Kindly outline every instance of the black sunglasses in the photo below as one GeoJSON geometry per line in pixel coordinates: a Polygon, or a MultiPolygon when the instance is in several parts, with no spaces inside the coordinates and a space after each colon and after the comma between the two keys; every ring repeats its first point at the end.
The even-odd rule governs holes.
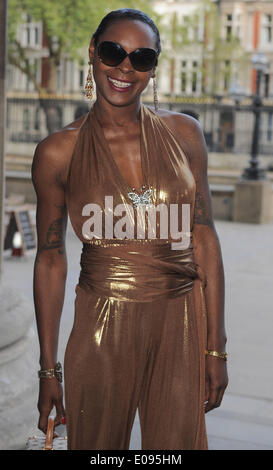
{"type": "Polygon", "coordinates": [[[134,51],[127,53],[120,44],[110,41],[102,41],[98,46],[98,55],[100,60],[107,66],[114,67],[118,65],[128,56],[130,60],[131,64],[135,70],[142,72],[149,71],[158,64],[158,53],[154,49],[146,48],[139,48],[134,51]]]}

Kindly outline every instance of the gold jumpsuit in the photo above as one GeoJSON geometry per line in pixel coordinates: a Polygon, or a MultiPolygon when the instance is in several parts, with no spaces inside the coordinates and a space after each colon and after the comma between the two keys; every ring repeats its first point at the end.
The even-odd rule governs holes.
{"type": "Polygon", "coordinates": [[[152,188],[152,204],[190,204],[190,246],[184,250],[171,249],[171,235],[164,239],[156,233],[156,238],[134,236],[127,238],[105,235],[110,226],[105,216],[105,196],[112,196],[113,207],[112,220],[115,225],[121,218],[113,212],[117,204],[130,204],[135,218],[136,208],[127,194],[132,190],[120,172],[96,115],[95,108],[91,109],[82,123],[74,149],[68,174],[66,201],[72,226],[77,236],[83,243],[80,262],[81,270],[76,288],[74,324],[66,347],[64,363],[65,394],[68,446],[69,450],[87,449],[114,450],[129,449],[131,431],[137,408],[140,420],[142,449],[183,450],[208,449],[204,410],[205,384],[205,353],[207,337],[207,316],[205,298],[206,277],[203,271],[194,261],[194,242],[193,219],[196,185],[186,157],[175,137],[164,121],[148,107],[141,103],[140,118],[140,140],[143,181],[146,188],[152,188]],[[84,223],[90,219],[92,213],[82,208],[91,202],[100,206],[102,233],[91,239],[84,223]]]}

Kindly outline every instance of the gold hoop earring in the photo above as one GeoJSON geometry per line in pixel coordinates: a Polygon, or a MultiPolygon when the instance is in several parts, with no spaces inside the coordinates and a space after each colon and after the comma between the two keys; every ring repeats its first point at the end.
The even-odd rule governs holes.
{"type": "Polygon", "coordinates": [[[87,98],[87,99],[92,100],[93,96],[94,85],[93,81],[92,72],[91,63],[89,60],[89,66],[88,73],[85,86],[85,94],[87,98]]]}
{"type": "Polygon", "coordinates": [[[153,89],[154,101],[154,105],[155,111],[158,111],[158,99],[157,88],[157,84],[156,75],[154,75],[153,78],[153,89]]]}

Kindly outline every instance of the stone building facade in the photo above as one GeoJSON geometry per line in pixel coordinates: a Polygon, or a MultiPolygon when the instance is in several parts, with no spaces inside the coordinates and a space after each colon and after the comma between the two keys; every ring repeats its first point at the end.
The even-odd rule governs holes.
{"type": "MultiPolygon", "coordinates": [[[[240,1],[228,0],[191,0],[191,3],[181,0],[153,0],[154,10],[162,16],[160,28],[163,51],[159,61],[157,76],[160,105],[181,112],[189,112],[198,118],[202,124],[210,151],[211,150],[249,153],[253,124],[252,100],[251,96],[255,91],[256,76],[251,63],[251,57],[256,52],[261,52],[266,55],[269,63],[268,71],[263,75],[261,91],[265,108],[262,117],[261,149],[264,154],[272,153],[273,131],[273,0],[261,0],[257,1],[245,0],[240,1]],[[229,91],[237,87],[247,96],[235,107],[229,91]]],[[[30,61],[35,64],[36,80],[42,84],[46,81],[48,73],[46,58],[48,54],[41,22],[33,23],[30,17],[25,17],[18,31],[18,37],[22,45],[30,50],[30,61]]],[[[71,100],[81,100],[88,68],[87,47],[83,50],[84,66],[63,56],[58,69],[57,89],[59,95],[69,95],[71,100]]],[[[28,132],[32,135],[41,136],[36,127],[44,128],[43,117],[39,107],[34,104],[28,106],[25,101],[18,109],[9,110],[10,122],[15,114],[19,129],[12,131],[18,143],[18,133],[28,132]]],[[[35,98],[35,89],[30,80],[17,69],[10,67],[8,84],[9,94],[14,103],[24,93],[25,100],[30,95],[35,98]]],[[[78,102],[71,107],[74,111],[60,111],[60,126],[74,117],[75,106],[79,106],[78,102]]],[[[144,99],[152,101],[152,80],[144,95],[144,99]]]]}

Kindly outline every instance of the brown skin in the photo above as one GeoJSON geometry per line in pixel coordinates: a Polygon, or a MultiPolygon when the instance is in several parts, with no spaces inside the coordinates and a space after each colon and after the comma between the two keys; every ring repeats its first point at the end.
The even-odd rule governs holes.
{"type": "MultiPolygon", "coordinates": [[[[65,243],[67,220],[67,210],[65,202],[65,192],[67,173],[73,149],[83,117],[43,140],[36,148],[32,168],[32,179],[37,195],[37,216],[36,220],[38,243],[33,279],[35,310],[40,344],[40,365],[42,369],[53,368],[57,360],[59,326],[63,305],[67,272],[67,263],[65,243]]],[[[224,275],[220,244],[214,225],[207,175],[207,152],[202,130],[197,120],[186,115],[165,110],[159,109],[158,114],[171,129],[186,154],[196,181],[196,198],[193,228],[196,240],[195,260],[204,270],[207,278],[206,299],[208,315],[208,349],[225,351],[226,337],[224,322],[224,275]]],[[[142,182],[140,159],[140,139],[139,115],[141,100],[141,94],[156,71],[138,72],[133,69],[128,57],[118,66],[112,68],[104,65],[98,58],[92,38],[89,49],[89,55],[97,88],[97,99],[95,104],[101,124],[113,155],[124,178],[131,186],[140,189],[142,182]],[[124,94],[110,89],[107,77],[135,82],[133,88],[124,94]]],[[[149,26],[139,21],[123,20],[113,24],[100,36],[99,41],[108,40],[119,42],[128,53],[139,47],[148,47],[156,49],[155,35],[149,26]]],[[[206,356],[206,390],[204,401],[208,401],[205,407],[206,412],[219,406],[228,383],[227,368],[224,360],[211,356],[206,356]]],[[[61,417],[65,416],[62,385],[54,379],[40,379],[38,407],[40,414],[38,428],[46,432],[48,415],[55,405],[57,413],[56,424],[60,423],[61,417]]]]}

